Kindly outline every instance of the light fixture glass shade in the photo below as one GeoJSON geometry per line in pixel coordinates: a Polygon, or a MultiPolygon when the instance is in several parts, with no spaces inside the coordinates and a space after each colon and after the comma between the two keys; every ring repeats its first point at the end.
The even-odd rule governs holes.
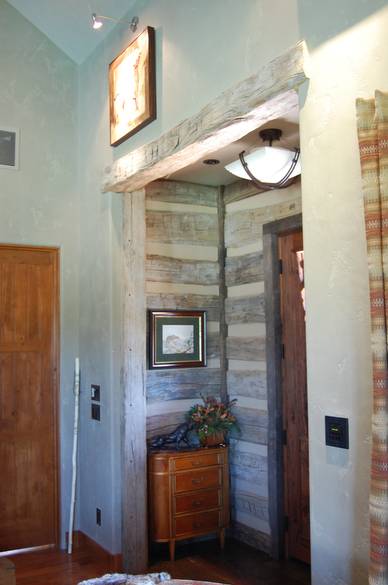
{"type": "MultiPolygon", "coordinates": [[[[243,157],[248,165],[250,172],[260,181],[264,183],[276,183],[282,180],[289,170],[295,155],[295,151],[283,148],[270,146],[265,146],[254,151],[250,154],[243,157]]],[[[227,171],[241,178],[250,180],[250,178],[244,169],[239,159],[225,166],[227,171]]],[[[300,158],[293,171],[290,175],[290,179],[301,174],[300,158]]]]}

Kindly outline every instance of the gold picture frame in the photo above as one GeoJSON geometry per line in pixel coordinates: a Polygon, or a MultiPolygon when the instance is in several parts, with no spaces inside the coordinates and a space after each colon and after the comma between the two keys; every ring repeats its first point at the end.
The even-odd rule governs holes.
{"type": "Polygon", "coordinates": [[[110,140],[111,146],[117,146],[156,118],[155,58],[155,30],[151,27],[147,27],[130,44],[127,48],[110,63],[109,68],[110,125],[110,140]]]}

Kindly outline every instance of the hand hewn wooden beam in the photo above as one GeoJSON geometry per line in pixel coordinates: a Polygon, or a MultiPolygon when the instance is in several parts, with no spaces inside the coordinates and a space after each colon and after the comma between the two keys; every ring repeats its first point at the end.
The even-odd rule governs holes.
{"type": "Polygon", "coordinates": [[[283,116],[298,105],[297,88],[307,79],[303,69],[305,50],[305,43],[301,41],[287,52],[261,68],[257,73],[223,93],[192,118],[187,119],[158,139],[131,152],[117,160],[105,172],[103,191],[124,192],[132,191],[142,188],[150,182],[175,172],[193,163],[238,139],[270,120],[283,116]]]}
{"type": "Polygon", "coordinates": [[[146,401],[144,375],[146,364],[146,318],[145,293],[145,191],[130,193],[124,200],[123,247],[123,270],[122,275],[124,304],[123,315],[123,363],[121,376],[123,400],[122,407],[122,542],[123,564],[125,571],[131,573],[144,573],[148,563],[147,541],[147,484],[146,401]]]}

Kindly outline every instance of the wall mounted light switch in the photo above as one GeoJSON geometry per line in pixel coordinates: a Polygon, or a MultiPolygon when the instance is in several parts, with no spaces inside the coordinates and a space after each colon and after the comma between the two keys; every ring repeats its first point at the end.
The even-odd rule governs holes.
{"type": "Polygon", "coordinates": [[[92,384],[91,387],[91,400],[96,402],[100,402],[100,385],[92,384]]]}
{"type": "Polygon", "coordinates": [[[92,403],[91,408],[91,417],[93,420],[100,421],[100,405],[98,404],[92,403]]]}
{"type": "Polygon", "coordinates": [[[349,438],[348,419],[339,417],[325,416],[325,431],[326,445],[344,449],[349,449],[349,438]]]}

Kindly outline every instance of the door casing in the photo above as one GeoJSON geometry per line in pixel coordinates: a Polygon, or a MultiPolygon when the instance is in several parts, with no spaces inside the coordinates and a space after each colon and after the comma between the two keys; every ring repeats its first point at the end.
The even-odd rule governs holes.
{"type": "Polygon", "coordinates": [[[267,382],[268,396],[268,464],[269,512],[269,521],[271,532],[271,556],[276,559],[284,558],[285,551],[285,537],[284,488],[283,465],[283,415],[282,386],[282,334],[280,296],[280,274],[278,240],[279,236],[302,228],[302,213],[266,224],[263,227],[263,252],[265,291],[266,336],[267,382]]]}

